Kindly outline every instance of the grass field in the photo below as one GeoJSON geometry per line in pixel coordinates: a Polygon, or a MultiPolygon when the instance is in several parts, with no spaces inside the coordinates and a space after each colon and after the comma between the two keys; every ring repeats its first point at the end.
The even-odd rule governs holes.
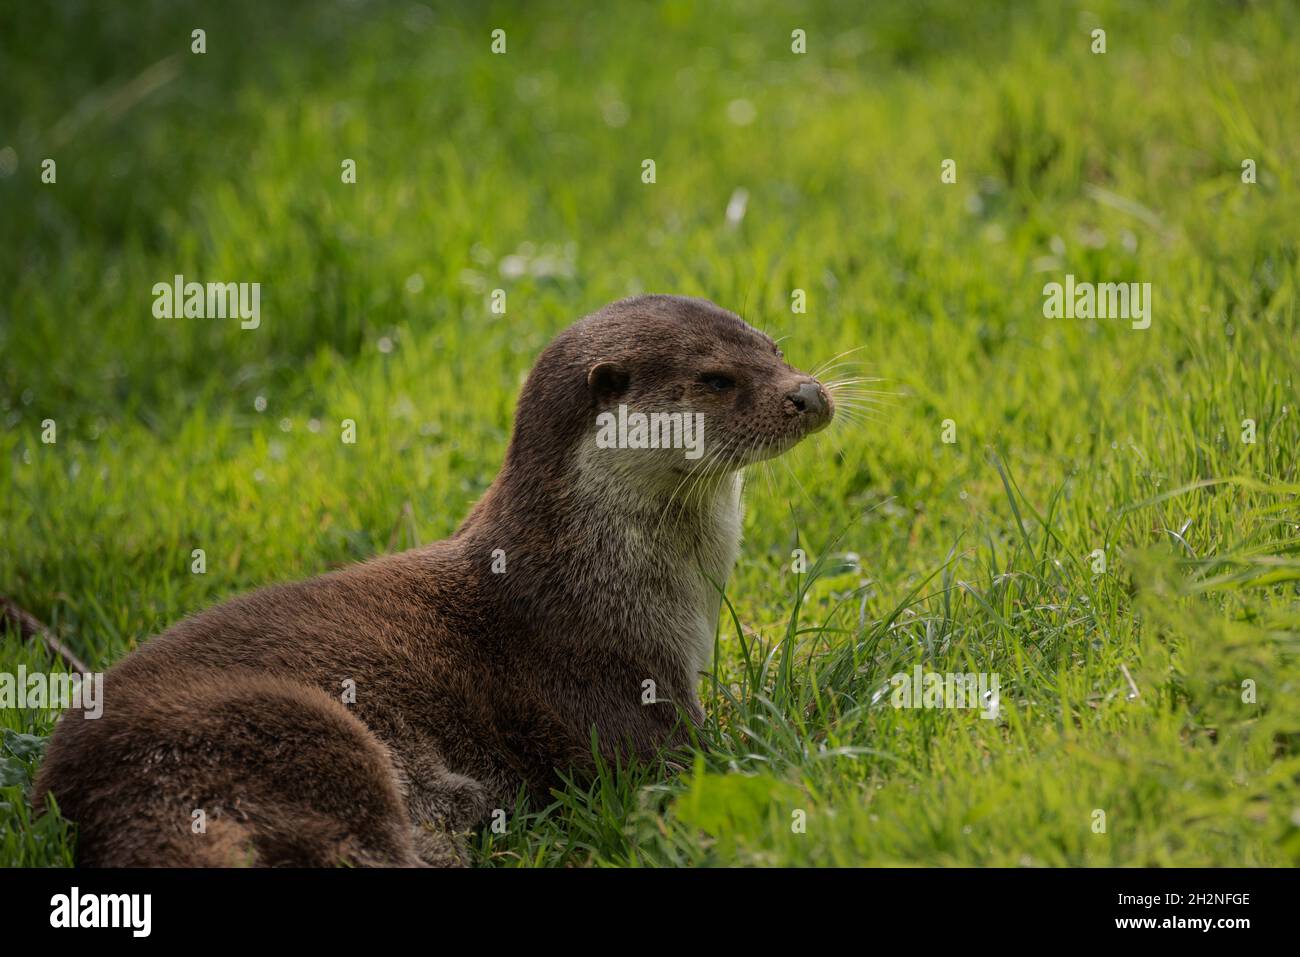
{"type": "MultiPolygon", "coordinates": [[[[707,296],[773,334],[804,369],[843,356],[888,395],[748,478],[744,545],[718,638],[717,673],[700,685],[716,749],[670,780],[654,769],[616,769],[474,843],[482,865],[1288,865],[1300,861],[1300,507],[1297,309],[1300,7],[1286,3],[903,4],[715,7],[676,1],[571,11],[570,5],[278,4],[26,4],[0,14],[0,515],[0,589],[49,625],[98,670],[176,620],[235,593],[447,536],[495,476],[522,377],[551,335],[606,302],[640,290],[707,296]],[[261,324],[153,317],[153,285],[173,278],[262,283],[261,324]],[[1044,284],[1077,280],[1151,283],[1151,323],[1044,317],[1044,284]],[[998,711],[893,708],[890,675],[922,669],[999,675],[998,711]],[[206,54],[190,52],[192,29],[206,29],[206,54]],[[344,418],[357,423],[356,445],[339,441],[344,418]],[[490,52],[494,28],[506,30],[507,53],[490,52]],[[491,290],[506,290],[506,314],[491,311],[491,290]],[[1093,28],[1106,29],[1106,53],[1091,52],[1093,28]],[[807,53],[790,51],[794,29],[806,30],[807,53]]],[[[33,822],[25,791],[53,714],[0,708],[0,865],[69,864],[74,836],[56,813],[33,822]]],[[[52,669],[54,661],[10,632],[0,644],[0,671],[52,669]]]]}

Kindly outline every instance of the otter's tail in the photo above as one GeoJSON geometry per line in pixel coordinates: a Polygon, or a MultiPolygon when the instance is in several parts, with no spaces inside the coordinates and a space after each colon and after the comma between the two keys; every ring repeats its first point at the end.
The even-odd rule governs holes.
{"type": "Polygon", "coordinates": [[[61,717],[37,779],[33,800],[43,807],[45,793],[54,793],[62,812],[78,827],[77,863],[88,866],[414,866],[420,864],[392,760],[385,746],[340,703],[316,688],[287,679],[250,673],[215,673],[186,677],[183,688],[135,674],[130,682],[115,688],[112,671],[106,677],[102,717],[91,719],[75,708],[61,717]]]}

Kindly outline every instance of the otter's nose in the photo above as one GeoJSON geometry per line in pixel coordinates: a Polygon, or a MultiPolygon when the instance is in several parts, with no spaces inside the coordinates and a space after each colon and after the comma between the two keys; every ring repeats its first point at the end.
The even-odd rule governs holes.
{"type": "Polygon", "coordinates": [[[787,394],[786,398],[791,402],[798,414],[806,414],[820,418],[826,416],[828,409],[828,403],[823,387],[817,382],[813,380],[805,380],[795,389],[787,394]]]}

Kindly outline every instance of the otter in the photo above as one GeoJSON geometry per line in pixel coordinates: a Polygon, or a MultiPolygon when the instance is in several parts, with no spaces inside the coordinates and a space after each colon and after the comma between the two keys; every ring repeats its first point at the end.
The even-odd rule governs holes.
{"type": "Polygon", "coordinates": [[[568,327],[541,353],[520,394],[512,437],[499,475],[449,539],[298,582],[256,590],[183,620],[125,657],[104,675],[102,718],[86,721],[75,707],[61,715],[33,790],[37,808],[49,793],[78,829],[77,862],[84,866],[415,866],[467,864],[466,833],[520,796],[545,799],[564,773],[589,773],[599,759],[651,758],[690,743],[704,716],[694,686],[711,657],[724,585],[737,558],[741,529],[741,477],[744,466],[782,453],[833,419],[834,401],[820,382],[788,365],[776,343],[736,315],[706,300],[652,294],[618,301],[568,327]],[[692,458],[669,446],[627,448],[595,441],[598,418],[623,406],[637,413],[702,414],[703,454],[692,458]]]}

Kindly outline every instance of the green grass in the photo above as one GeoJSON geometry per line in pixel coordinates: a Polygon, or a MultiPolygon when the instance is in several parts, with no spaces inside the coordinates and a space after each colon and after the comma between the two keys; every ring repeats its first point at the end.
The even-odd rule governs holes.
{"type": "MultiPolygon", "coordinates": [[[[474,845],[485,865],[1276,865],[1300,862],[1300,475],[1297,470],[1300,93],[1293,62],[1300,12],[1292,3],[949,3],[862,8],[632,4],[575,15],[566,5],[222,5],[220,14],[173,3],[29,5],[0,14],[0,148],[13,147],[17,168],[0,179],[0,586],[101,669],[177,619],[236,593],[449,535],[501,462],[520,379],[552,334],[608,301],[641,290],[709,296],[780,337],[789,359],[807,369],[844,351],[895,394],[869,420],[845,421],[749,479],[743,555],[729,586],[714,678],[701,684],[713,748],[670,777],[653,768],[613,769],[474,845]],[[152,285],[179,273],[198,280],[262,281],[262,326],[152,317],[152,285]],[[1072,273],[1081,280],[1151,282],[1153,325],[1043,318],[1042,286],[1072,273]],[[915,667],[1000,675],[1000,713],[890,707],[889,677],[915,667]],[[744,221],[729,226],[723,213],[738,187],[749,192],[744,221]],[[508,30],[508,54],[488,52],[494,27],[508,30]],[[506,289],[508,314],[492,315],[487,293],[506,289]],[[207,29],[207,54],[188,52],[192,28],[207,29]],[[1092,27],[1106,28],[1108,53],[1089,52],[1092,27]],[[57,184],[39,183],[44,157],[57,159],[57,184]],[[342,419],[357,421],[357,445],[339,443],[342,419]],[[807,30],[808,54],[790,53],[792,29],[807,30]],[[342,159],[358,161],[357,184],[340,183],[342,159]],[[958,183],[940,183],[942,159],[957,160],[958,183]],[[207,574],[190,574],[193,548],[206,550],[207,574]],[[1241,183],[1242,159],[1258,163],[1258,183],[1241,183]],[[641,183],[642,159],[656,159],[657,183],[641,183]],[[791,570],[795,547],[808,551],[809,573],[791,570]],[[807,314],[790,311],[794,288],[808,293],[807,314]],[[39,441],[47,418],[57,420],[57,444],[39,441]]],[[[39,745],[9,734],[0,747],[0,865],[68,863],[68,826],[52,814],[33,824],[25,790],[39,745]]],[[[0,644],[0,671],[52,665],[10,633],[0,644]]],[[[52,715],[0,709],[0,728],[45,736],[52,715]]]]}

